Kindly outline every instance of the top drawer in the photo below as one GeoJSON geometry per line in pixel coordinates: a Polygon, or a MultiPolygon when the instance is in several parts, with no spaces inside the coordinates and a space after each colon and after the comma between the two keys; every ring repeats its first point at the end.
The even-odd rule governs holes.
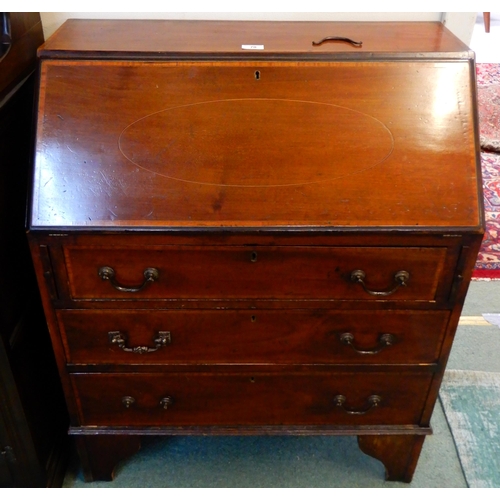
{"type": "Polygon", "coordinates": [[[108,299],[278,299],[411,300],[433,301],[446,296],[451,284],[450,273],[445,272],[446,248],[354,247],[312,247],[290,246],[256,247],[246,246],[160,246],[143,248],[135,247],[94,247],[66,246],[64,250],[71,299],[108,299]]]}

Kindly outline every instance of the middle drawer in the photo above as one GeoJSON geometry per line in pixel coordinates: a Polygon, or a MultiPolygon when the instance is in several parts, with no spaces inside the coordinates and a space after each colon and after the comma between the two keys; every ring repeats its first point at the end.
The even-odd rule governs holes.
{"type": "Polygon", "coordinates": [[[296,310],[171,310],[167,311],[135,310],[100,310],[61,310],[57,312],[68,363],[78,364],[113,364],[198,363],[202,364],[247,363],[283,363],[298,364],[345,363],[404,364],[437,362],[449,315],[448,311],[376,311],[296,310]]]}

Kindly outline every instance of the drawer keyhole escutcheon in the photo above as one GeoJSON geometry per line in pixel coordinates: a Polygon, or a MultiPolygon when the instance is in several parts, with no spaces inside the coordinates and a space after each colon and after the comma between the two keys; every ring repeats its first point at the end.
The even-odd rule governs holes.
{"type": "Polygon", "coordinates": [[[126,396],[122,398],[122,403],[125,408],[129,408],[133,405],[135,404],[135,398],[134,398],[130,396],[126,396]]]}
{"type": "Polygon", "coordinates": [[[250,260],[254,263],[257,262],[257,252],[253,251],[251,254],[250,260]]]}
{"type": "Polygon", "coordinates": [[[407,282],[409,281],[410,275],[407,271],[402,270],[395,273],[394,278],[396,285],[392,288],[386,291],[378,291],[370,290],[366,285],[365,281],[366,277],[366,273],[362,270],[356,270],[351,272],[351,280],[352,282],[361,284],[363,288],[368,294],[376,296],[387,296],[392,294],[398,290],[402,286],[407,286],[407,282]]]}
{"type": "Polygon", "coordinates": [[[160,406],[165,410],[169,409],[173,404],[174,401],[172,397],[170,396],[166,396],[160,400],[160,406]]]}
{"type": "Polygon", "coordinates": [[[121,284],[116,281],[115,276],[115,271],[112,267],[108,266],[104,266],[98,269],[98,274],[100,278],[104,281],[109,281],[114,288],[119,291],[124,292],[138,292],[142,290],[149,284],[158,280],[159,276],[159,271],[155,268],[146,268],[143,273],[144,279],[143,283],[138,285],[132,286],[126,286],[121,284]]]}
{"type": "Polygon", "coordinates": [[[342,409],[347,413],[351,415],[363,415],[374,408],[378,407],[383,399],[377,395],[372,395],[367,399],[367,403],[364,407],[360,409],[356,409],[350,408],[345,406],[347,399],[344,395],[336,395],[334,398],[334,402],[336,406],[342,409]]]}
{"type": "Polygon", "coordinates": [[[361,349],[357,347],[356,348],[354,335],[348,332],[340,334],[340,341],[342,344],[351,346],[353,350],[359,354],[366,355],[371,355],[379,353],[384,349],[395,344],[396,338],[394,335],[385,333],[380,335],[378,339],[378,346],[374,347],[371,349],[361,349]]]}
{"type": "Polygon", "coordinates": [[[127,338],[127,334],[117,331],[108,332],[109,344],[116,345],[121,349],[126,352],[137,354],[144,354],[154,352],[163,347],[168,346],[171,342],[171,333],[167,331],[160,331],[153,339],[154,347],[143,346],[129,347],[126,346],[127,338]]]}

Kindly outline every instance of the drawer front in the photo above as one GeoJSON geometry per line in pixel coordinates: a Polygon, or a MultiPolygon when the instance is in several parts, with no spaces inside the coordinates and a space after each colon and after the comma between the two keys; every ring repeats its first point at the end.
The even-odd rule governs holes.
{"type": "Polygon", "coordinates": [[[146,425],[243,425],[247,424],[270,425],[318,424],[323,425],[418,425],[432,375],[428,373],[343,373],[323,374],[295,373],[268,374],[264,373],[242,374],[79,374],[71,375],[80,405],[81,425],[141,426],[146,425]]]}
{"type": "Polygon", "coordinates": [[[66,310],[57,312],[68,362],[85,364],[226,363],[430,363],[437,361],[448,318],[449,312],[371,311],[291,310],[183,311],[112,310],[66,310]]]}
{"type": "Polygon", "coordinates": [[[166,246],[151,248],[66,247],[64,251],[68,273],[70,294],[73,299],[221,299],[306,299],[317,298],[330,299],[373,300],[381,299],[433,301],[449,291],[451,278],[445,275],[444,269],[446,254],[446,248],[419,248],[291,247],[257,247],[219,246],[211,247],[181,246],[166,246]],[[355,280],[352,276],[354,271],[362,271],[355,280]],[[402,271],[407,274],[407,278],[397,278],[402,271]]]}

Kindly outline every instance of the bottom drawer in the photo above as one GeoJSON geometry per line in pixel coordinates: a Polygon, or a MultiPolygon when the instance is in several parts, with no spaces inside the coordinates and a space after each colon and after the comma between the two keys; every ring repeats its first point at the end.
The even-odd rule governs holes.
{"type": "Polygon", "coordinates": [[[425,402],[432,374],[427,372],[396,372],[337,373],[237,373],[210,374],[206,373],[144,374],[73,374],[72,378],[80,408],[80,425],[120,426],[217,425],[402,425],[418,424],[425,402]]]}

